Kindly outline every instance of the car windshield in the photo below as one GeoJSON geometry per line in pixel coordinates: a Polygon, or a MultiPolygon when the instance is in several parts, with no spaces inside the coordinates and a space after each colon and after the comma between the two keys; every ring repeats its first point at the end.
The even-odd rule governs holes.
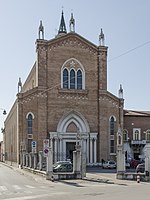
{"type": "Polygon", "coordinates": [[[115,162],[114,161],[110,161],[109,164],[115,164],[115,162]]]}

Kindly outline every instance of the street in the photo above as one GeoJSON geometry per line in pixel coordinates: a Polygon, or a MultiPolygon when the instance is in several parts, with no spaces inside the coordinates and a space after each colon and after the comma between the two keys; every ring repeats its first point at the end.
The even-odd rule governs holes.
{"type": "MultiPolygon", "coordinates": [[[[34,199],[39,200],[50,200],[48,199],[60,200],[58,199],[65,200],[70,198],[73,200],[79,200],[83,199],[88,200],[96,200],[100,199],[111,200],[124,200],[128,198],[128,200],[136,199],[137,200],[150,200],[150,195],[149,191],[150,183],[139,183],[131,181],[123,181],[121,180],[117,181],[113,184],[103,183],[91,181],[79,180],[65,180],[52,182],[47,180],[42,176],[24,172],[24,170],[13,169],[0,163],[0,200],[30,200],[34,199]]],[[[93,175],[98,176],[101,174],[96,172],[95,175],[93,171],[93,175]]],[[[105,173],[105,177],[107,177],[107,173],[105,173]]]]}

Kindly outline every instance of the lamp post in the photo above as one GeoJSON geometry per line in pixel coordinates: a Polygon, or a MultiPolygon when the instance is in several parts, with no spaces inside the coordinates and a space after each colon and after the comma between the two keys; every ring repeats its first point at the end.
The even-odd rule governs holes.
{"type": "MultiPolygon", "coordinates": [[[[5,128],[3,127],[1,127],[1,132],[3,135],[3,141],[1,147],[1,151],[0,160],[3,161],[4,161],[4,154],[5,156],[4,152],[5,154],[4,145],[4,138],[5,128]]],[[[4,112],[1,114],[6,115],[7,114],[5,109],[1,108],[0,109],[1,110],[4,112]]]]}
{"type": "MultiPolygon", "coordinates": [[[[3,113],[1,114],[6,115],[7,114],[6,110],[2,108],[0,108],[0,110],[3,110],[3,113]]],[[[1,127],[1,132],[4,133],[4,129],[5,128],[1,127]]]]}
{"type": "Polygon", "coordinates": [[[5,109],[1,108],[0,109],[1,110],[3,110],[3,115],[6,115],[7,113],[5,109]]]}

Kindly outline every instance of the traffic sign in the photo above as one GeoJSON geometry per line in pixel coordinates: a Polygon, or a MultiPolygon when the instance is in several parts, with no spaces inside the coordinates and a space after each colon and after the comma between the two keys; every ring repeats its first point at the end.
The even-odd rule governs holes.
{"type": "Polygon", "coordinates": [[[43,153],[44,157],[47,157],[48,156],[49,148],[49,139],[44,139],[43,142],[43,153]]]}
{"type": "Polygon", "coordinates": [[[36,153],[37,151],[37,142],[36,141],[32,141],[32,153],[36,153]]]}

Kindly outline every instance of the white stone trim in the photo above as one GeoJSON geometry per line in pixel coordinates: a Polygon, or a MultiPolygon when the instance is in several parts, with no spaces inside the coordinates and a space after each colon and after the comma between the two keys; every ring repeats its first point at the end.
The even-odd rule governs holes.
{"type": "MultiPolygon", "coordinates": [[[[74,69],[75,72],[75,73],[77,76],[77,71],[80,69],[82,73],[82,88],[84,91],[85,87],[85,71],[83,65],[82,66],[81,62],[74,58],[69,58],[71,59],[66,60],[62,66],[61,69],[61,88],[63,88],[63,70],[66,69],[68,70],[68,76],[69,80],[68,78],[69,82],[69,89],[70,87],[70,73],[71,69],[74,69]],[[75,63],[78,63],[79,67],[77,67],[77,69],[72,68],[74,67],[71,65],[69,66],[71,66],[69,70],[66,66],[66,65],[68,62],[72,62],[70,61],[75,61],[75,63]]],[[[78,77],[75,76],[75,77],[76,78],[78,77]]]]}
{"type": "Polygon", "coordinates": [[[32,119],[34,119],[35,118],[33,113],[32,112],[28,112],[26,116],[26,118],[27,120],[30,113],[32,115],[32,119]]]}
{"type": "Polygon", "coordinates": [[[57,127],[57,132],[66,132],[67,126],[70,124],[68,123],[74,122],[79,129],[80,132],[84,132],[84,133],[88,132],[86,133],[90,132],[89,126],[86,119],[79,113],[75,111],[70,111],[72,112],[67,113],[64,115],[63,116],[60,120],[57,127]]]}

